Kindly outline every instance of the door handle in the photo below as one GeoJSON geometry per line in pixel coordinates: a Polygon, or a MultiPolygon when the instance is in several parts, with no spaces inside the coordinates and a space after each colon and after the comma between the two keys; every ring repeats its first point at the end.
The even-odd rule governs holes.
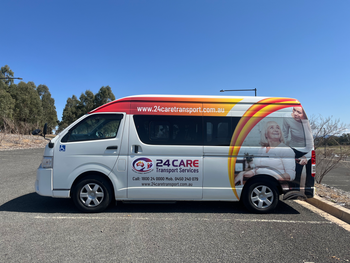
{"type": "Polygon", "coordinates": [[[118,149],[118,146],[109,146],[105,149],[110,150],[114,150],[118,149]]]}
{"type": "Polygon", "coordinates": [[[137,153],[135,154],[139,153],[142,153],[142,149],[140,145],[133,145],[132,148],[132,152],[137,153]]]}

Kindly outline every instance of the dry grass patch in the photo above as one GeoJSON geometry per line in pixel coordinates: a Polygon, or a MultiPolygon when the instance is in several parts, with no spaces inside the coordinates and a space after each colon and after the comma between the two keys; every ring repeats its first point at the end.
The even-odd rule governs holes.
{"type": "Polygon", "coordinates": [[[27,135],[9,134],[0,133],[0,150],[10,150],[17,149],[38,148],[42,148],[46,146],[49,141],[40,136],[27,135]]]}
{"type": "Polygon", "coordinates": [[[334,203],[342,206],[348,209],[350,209],[350,193],[324,184],[315,184],[316,190],[316,195],[318,195],[318,196],[334,203]]]}

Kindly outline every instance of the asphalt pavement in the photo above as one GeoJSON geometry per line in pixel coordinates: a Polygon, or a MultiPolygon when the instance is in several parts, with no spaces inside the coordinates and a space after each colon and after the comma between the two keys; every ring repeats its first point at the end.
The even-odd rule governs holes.
{"type": "Polygon", "coordinates": [[[42,157],[43,149],[33,149],[29,150],[0,151],[0,178],[1,182],[0,201],[0,262],[154,262],[350,262],[350,233],[344,229],[293,201],[281,202],[274,213],[264,215],[250,214],[240,203],[222,202],[178,202],[174,204],[126,204],[118,202],[103,213],[95,214],[84,214],[77,211],[69,199],[56,199],[37,195],[34,191],[36,171],[42,157]]]}

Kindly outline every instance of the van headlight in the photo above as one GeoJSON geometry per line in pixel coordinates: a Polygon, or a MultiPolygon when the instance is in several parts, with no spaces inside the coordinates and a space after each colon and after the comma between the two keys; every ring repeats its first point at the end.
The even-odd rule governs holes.
{"type": "Polygon", "coordinates": [[[42,168],[52,168],[53,162],[53,158],[51,157],[43,157],[41,165],[42,168]]]}

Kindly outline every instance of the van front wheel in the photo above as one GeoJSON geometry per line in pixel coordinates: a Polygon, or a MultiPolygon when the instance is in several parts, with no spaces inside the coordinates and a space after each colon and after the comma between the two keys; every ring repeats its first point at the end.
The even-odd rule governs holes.
{"type": "Polygon", "coordinates": [[[242,201],[246,208],[251,211],[257,213],[267,213],[273,211],[276,207],[279,201],[279,197],[276,186],[272,183],[268,181],[264,181],[262,182],[254,182],[244,187],[248,187],[243,190],[242,197],[242,201]]]}
{"type": "Polygon", "coordinates": [[[85,212],[100,212],[104,210],[108,207],[111,202],[111,192],[112,194],[111,188],[106,180],[100,177],[96,176],[87,176],[81,180],[73,187],[71,196],[73,201],[75,205],[80,211],[85,212]]]}

